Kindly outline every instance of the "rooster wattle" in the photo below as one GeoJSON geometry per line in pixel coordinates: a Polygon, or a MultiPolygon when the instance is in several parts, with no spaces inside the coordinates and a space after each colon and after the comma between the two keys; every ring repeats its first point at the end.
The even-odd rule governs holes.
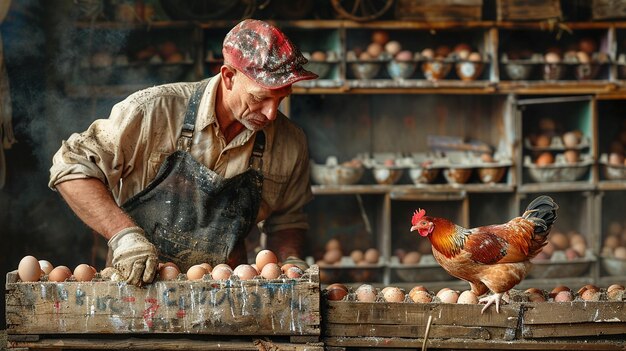
{"type": "Polygon", "coordinates": [[[495,303],[497,313],[499,313],[499,306],[504,294],[524,279],[532,265],[530,260],[538,254],[547,242],[547,237],[556,218],[558,206],[551,197],[542,195],[532,201],[522,215],[502,224],[484,226],[468,229],[455,224],[446,219],[427,216],[425,210],[421,209],[415,212],[412,218],[411,232],[417,231],[419,235],[430,240],[434,257],[449,274],[469,282],[472,291],[479,297],[491,290],[494,294],[480,298],[480,302],[487,302],[481,313],[484,313],[488,306],[495,303]]]}

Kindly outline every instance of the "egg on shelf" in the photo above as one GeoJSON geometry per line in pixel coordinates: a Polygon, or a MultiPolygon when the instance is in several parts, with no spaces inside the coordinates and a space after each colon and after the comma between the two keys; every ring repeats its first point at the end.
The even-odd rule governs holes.
{"type": "Polygon", "coordinates": [[[374,30],[372,33],[371,37],[371,41],[380,45],[384,45],[388,43],[390,39],[389,36],[388,32],[384,30],[374,30]]]}
{"type": "Polygon", "coordinates": [[[475,293],[470,290],[466,290],[462,292],[461,293],[458,297],[457,303],[460,304],[478,304],[478,298],[475,293]]]}
{"type": "Polygon", "coordinates": [[[401,261],[401,263],[406,264],[417,264],[419,263],[421,259],[421,255],[419,252],[415,251],[410,251],[404,255],[401,261]]]}
{"type": "Polygon", "coordinates": [[[409,292],[409,296],[413,302],[418,303],[428,303],[432,302],[432,297],[431,295],[425,287],[421,286],[414,286],[409,292]]]}
{"type": "Polygon", "coordinates": [[[350,256],[352,260],[356,265],[364,260],[364,253],[362,250],[356,249],[350,253],[350,256]]]}
{"type": "Polygon", "coordinates": [[[44,274],[49,274],[52,270],[54,267],[49,261],[45,260],[39,260],[39,263],[40,267],[44,274]]]}
{"type": "Polygon", "coordinates": [[[158,274],[158,280],[169,281],[167,280],[172,280],[176,279],[181,272],[180,271],[176,265],[164,265],[159,269],[158,274]]]}
{"type": "Polygon", "coordinates": [[[392,56],[393,56],[397,55],[402,49],[402,45],[397,41],[394,40],[387,42],[384,47],[385,52],[392,56]]]}
{"type": "Polygon", "coordinates": [[[377,264],[379,260],[380,256],[380,255],[379,251],[375,248],[370,248],[365,251],[364,256],[364,261],[370,264],[377,264]]]}
{"type": "Polygon", "coordinates": [[[344,284],[338,283],[333,283],[328,286],[325,290],[326,297],[330,300],[334,301],[338,301],[341,300],[348,295],[348,288],[344,284]]]}
{"type": "Polygon", "coordinates": [[[546,166],[551,165],[555,162],[554,157],[551,152],[542,152],[537,158],[535,162],[537,166],[546,166]]]}

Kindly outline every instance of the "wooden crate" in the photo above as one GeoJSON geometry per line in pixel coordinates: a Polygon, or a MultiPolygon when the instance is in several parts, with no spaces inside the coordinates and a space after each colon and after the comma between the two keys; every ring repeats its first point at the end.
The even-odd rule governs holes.
{"type": "Polygon", "coordinates": [[[377,302],[373,303],[342,301],[325,301],[323,311],[323,337],[356,337],[360,338],[369,337],[392,338],[424,338],[429,317],[432,317],[429,334],[429,338],[436,339],[455,338],[487,340],[493,339],[510,340],[514,339],[518,325],[518,319],[520,315],[520,305],[509,305],[501,306],[500,314],[490,313],[480,314],[483,306],[434,303],[421,304],[417,303],[385,303],[377,302]]]}
{"type": "Polygon", "coordinates": [[[430,348],[491,349],[495,350],[510,349],[539,350],[565,349],[592,350],[623,350],[626,346],[626,301],[616,301],[556,303],[552,302],[537,303],[517,302],[501,306],[500,313],[496,313],[493,307],[481,314],[482,305],[445,304],[441,303],[370,303],[351,301],[332,301],[322,300],[323,340],[326,347],[338,350],[353,347],[376,348],[418,348],[425,344],[430,348]],[[430,330],[426,338],[426,331],[430,317],[430,330]]]}
{"type": "Polygon", "coordinates": [[[626,18],[626,1],[604,0],[592,0],[591,8],[592,18],[594,20],[621,19],[626,18]]]}
{"type": "Polygon", "coordinates": [[[430,22],[447,21],[480,21],[482,17],[482,8],[483,0],[397,0],[396,7],[395,18],[402,20],[410,20],[430,22]]]}
{"type": "Polygon", "coordinates": [[[575,301],[570,303],[532,303],[524,304],[521,331],[521,338],[528,339],[541,339],[570,337],[582,337],[589,340],[594,337],[626,334],[626,303],[622,301],[604,301],[600,302],[580,301],[575,301]]]}
{"type": "Polygon", "coordinates": [[[309,336],[319,339],[320,331],[320,297],[319,270],[317,266],[311,266],[302,278],[269,280],[257,279],[244,281],[228,280],[223,281],[213,280],[189,281],[185,280],[159,281],[142,288],[111,281],[99,281],[83,282],[69,281],[61,283],[47,282],[19,282],[15,271],[7,274],[6,293],[6,318],[8,335],[35,334],[180,334],[276,336],[309,336]]]}
{"type": "Polygon", "coordinates": [[[498,21],[526,21],[539,20],[558,19],[562,18],[562,12],[560,2],[560,0],[497,0],[497,17],[498,21]]]}

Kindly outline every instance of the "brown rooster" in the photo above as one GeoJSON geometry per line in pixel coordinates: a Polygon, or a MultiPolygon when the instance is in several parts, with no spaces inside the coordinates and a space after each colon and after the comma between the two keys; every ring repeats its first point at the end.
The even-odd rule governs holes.
{"type": "Polygon", "coordinates": [[[483,313],[494,302],[498,313],[501,300],[506,293],[525,278],[531,267],[530,259],[536,256],[547,242],[547,237],[556,218],[558,206],[551,197],[543,195],[536,198],[530,203],[521,217],[517,217],[504,224],[483,226],[470,229],[464,228],[445,219],[426,216],[425,210],[421,209],[414,212],[411,231],[416,231],[423,237],[427,237],[431,242],[433,254],[438,263],[451,275],[469,282],[472,290],[478,297],[490,291],[494,293],[479,300],[487,303],[480,313],[483,313]]]}

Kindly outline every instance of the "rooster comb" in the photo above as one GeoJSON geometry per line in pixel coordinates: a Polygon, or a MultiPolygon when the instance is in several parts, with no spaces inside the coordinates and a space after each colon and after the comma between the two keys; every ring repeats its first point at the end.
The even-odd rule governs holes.
{"type": "Polygon", "coordinates": [[[417,222],[418,221],[425,216],[426,212],[424,209],[419,209],[414,212],[412,219],[412,223],[414,226],[417,222]]]}

